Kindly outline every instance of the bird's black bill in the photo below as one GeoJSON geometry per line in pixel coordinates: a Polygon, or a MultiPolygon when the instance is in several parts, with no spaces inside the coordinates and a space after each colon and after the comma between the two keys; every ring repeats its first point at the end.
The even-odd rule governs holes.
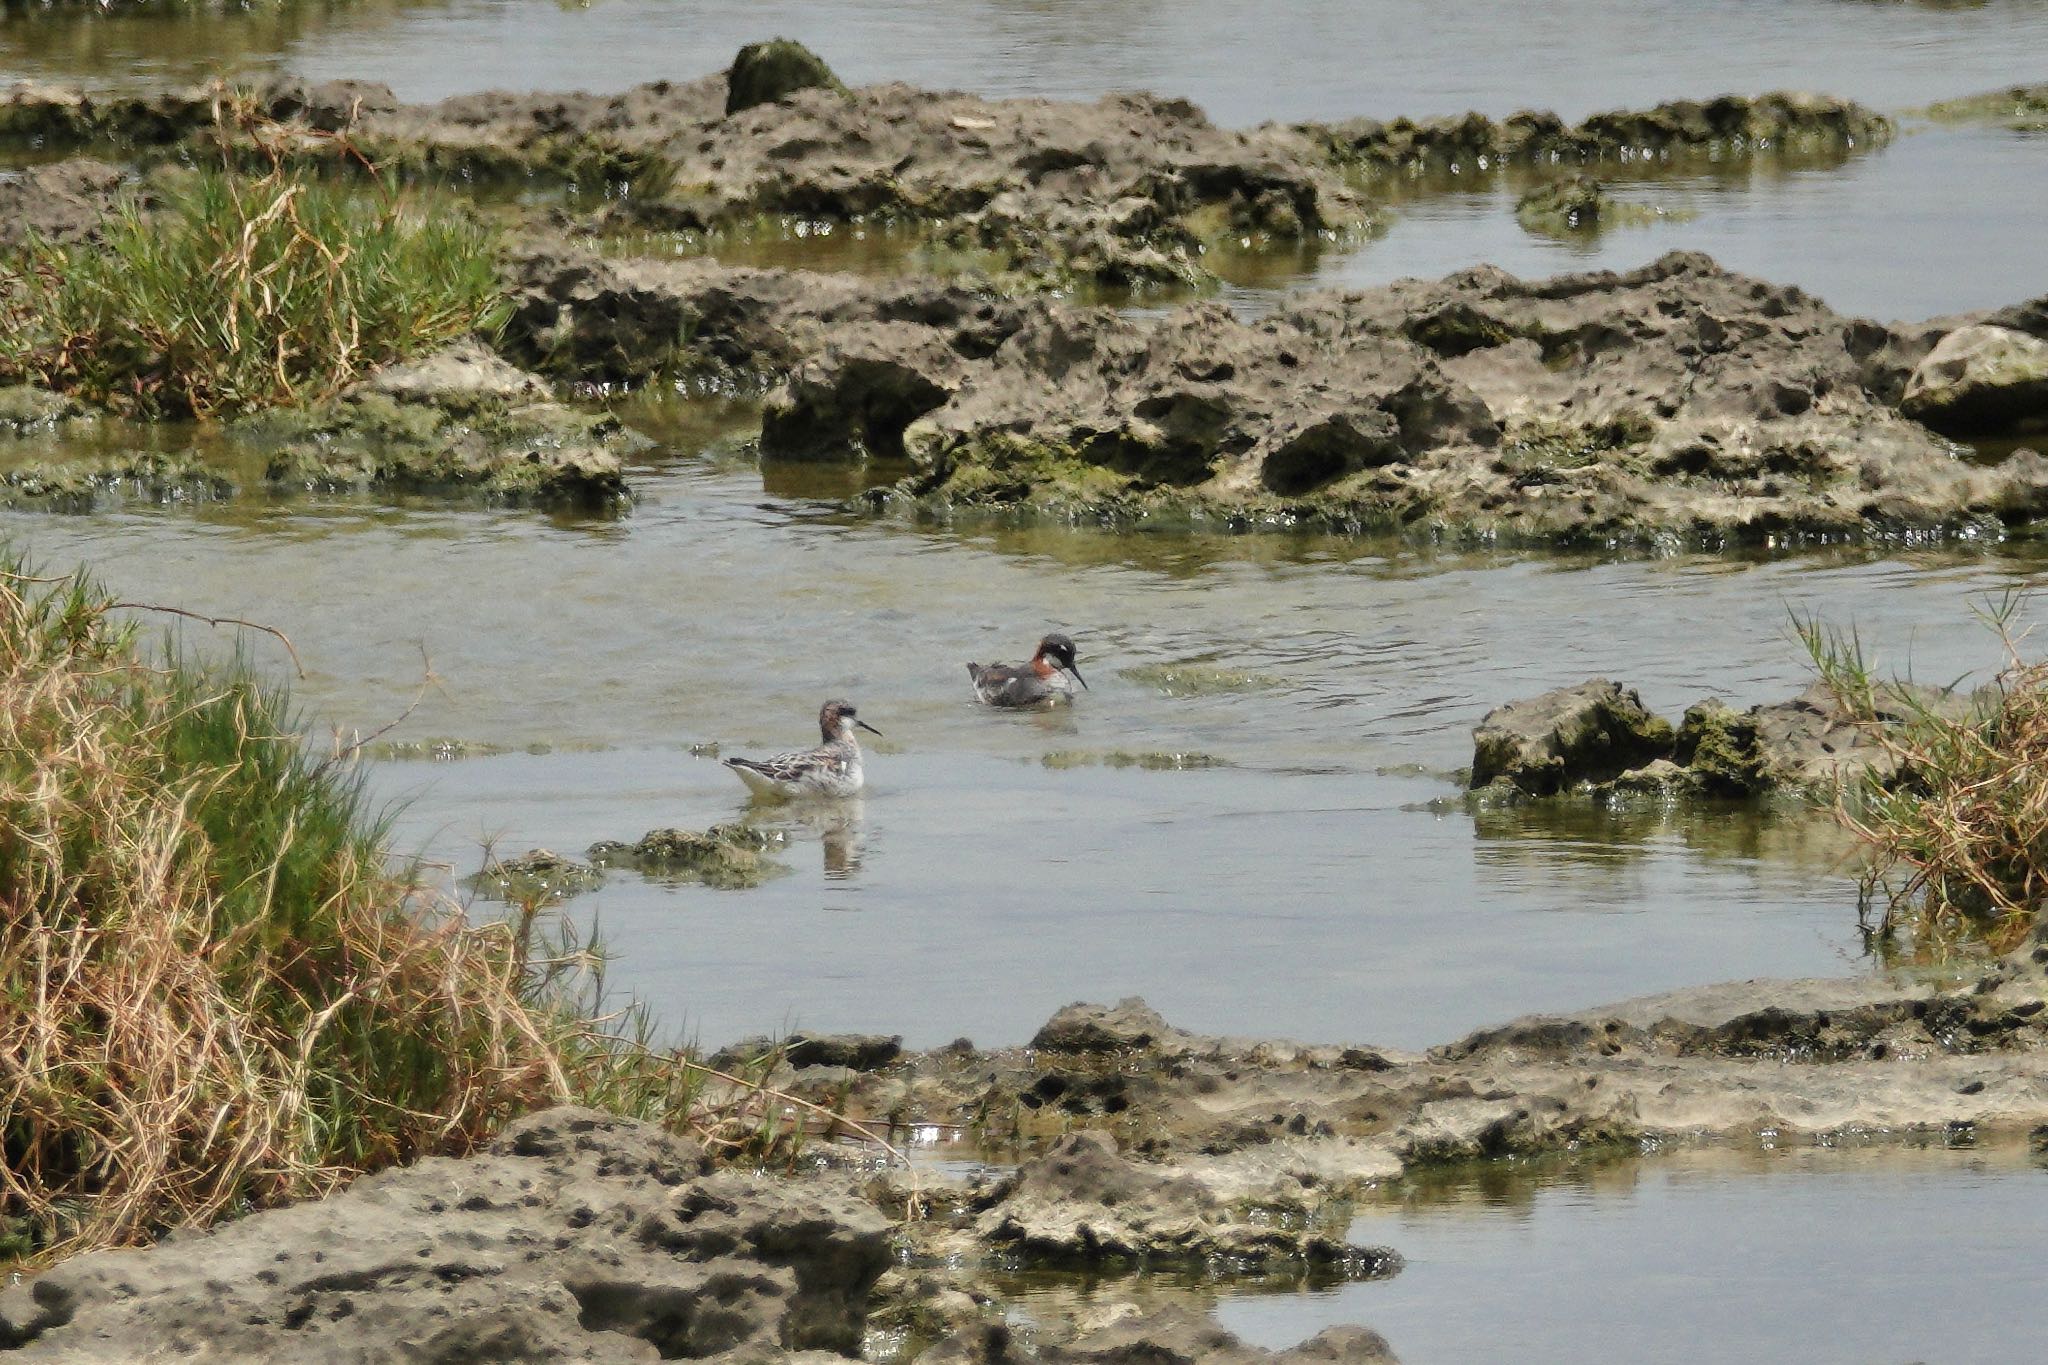
{"type": "Polygon", "coordinates": [[[874,727],[859,719],[855,719],[854,724],[860,728],[868,731],[880,737],[882,733],[874,727]]]}
{"type": "Polygon", "coordinates": [[[1068,664],[1067,669],[1086,690],[1088,685],[1080,673],[1077,666],[1073,664],[1068,664]]]}

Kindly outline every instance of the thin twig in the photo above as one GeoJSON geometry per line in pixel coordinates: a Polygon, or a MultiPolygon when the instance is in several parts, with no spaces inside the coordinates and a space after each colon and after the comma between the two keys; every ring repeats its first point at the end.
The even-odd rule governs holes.
{"type": "Polygon", "coordinates": [[[240,618],[214,617],[180,608],[135,601],[115,601],[107,604],[104,610],[128,609],[164,613],[198,621],[214,626],[231,625],[257,630],[272,635],[280,641],[290,656],[299,679],[304,680],[307,675],[299,656],[289,637],[278,628],[240,618]]]}
{"type": "Polygon", "coordinates": [[[399,715],[384,725],[366,735],[362,735],[346,746],[342,745],[338,727],[333,732],[333,758],[338,761],[353,759],[367,745],[400,726],[415,713],[430,688],[446,695],[438,675],[433,671],[430,659],[422,642],[420,649],[423,667],[423,679],[413,698],[399,715]]]}

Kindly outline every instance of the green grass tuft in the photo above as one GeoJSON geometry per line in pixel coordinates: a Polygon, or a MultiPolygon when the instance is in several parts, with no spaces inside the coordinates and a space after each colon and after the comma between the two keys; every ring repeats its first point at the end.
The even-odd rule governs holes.
{"type": "Polygon", "coordinates": [[[34,241],[12,262],[0,262],[0,378],[29,381],[143,417],[206,417],[329,397],[375,367],[407,358],[461,334],[498,327],[506,310],[494,262],[492,232],[461,214],[427,214],[396,196],[288,170],[279,163],[263,175],[214,169],[170,181],[158,205],[129,200],[106,222],[98,240],[65,245],[34,241]]]}

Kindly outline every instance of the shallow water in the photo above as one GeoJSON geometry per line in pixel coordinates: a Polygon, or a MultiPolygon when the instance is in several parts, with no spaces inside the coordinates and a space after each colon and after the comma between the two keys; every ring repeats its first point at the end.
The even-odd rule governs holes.
{"type": "Polygon", "coordinates": [[[1989,1365],[2029,1358],[2042,1228],[2048,1221],[2048,1170],[2020,1149],[1883,1148],[1684,1153],[1574,1169],[1500,1170],[1464,1177],[1407,1203],[1361,1210],[1351,1240],[1394,1244],[1408,1263],[1394,1278],[1310,1293],[1226,1298],[1216,1312],[1225,1327],[1262,1346],[1285,1347],[1333,1323],[1366,1322],[1385,1335],[1406,1365],[1513,1359],[1531,1365],[1592,1360],[1678,1365],[1775,1359],[1822,1365],[1917,1361],[1989,1365]]]}
{"type": "MultiPolygon", "coordinates": [[[[4,516],[0,528],[45,565],[89,561],[121,596],[287,626],[310,672],[297,693],[315,721],[355,738],[419,706],[393,738],[514,750],[493,756],[375,764],[375,792],[401,804],[400,835],[458,878],[478,869],[487,843],[505,855],[743,817],[745,789],[693,744],[748,754],[810,742],[820,700],[848,694],[887,738],[872,744],[869,793],[836,827],[792,823],[791,873],[752,891],[664,885],[623,872],[571,912],[597,915],[618,958],[613,981],[644,996],[671,1025],[711,1043],[788,1027],[901,1031],[913,1044],[1018,1042],[1067,1000],[1141,994],[1187,1028],[1421,1046],[1509,1016],[1727,977],[1864,971],[1839,845],[1819,823],[1708,810],[1681,818],[1438,814],[1479,716],[1498,702],[1598,674],[1624,679],[1667,715],[1708,693],[1742,704],[1787,697],[1807,682],[1793,614],[1856,625],[1890,664],[1942,681],[1996,659],[1969,607],[2038,571],[2032,551],[1588,560],[1432,553],[1369,540],[919,528],[839,513],[845,472],[760,471],[730,457],[672,454],[638,472],[646,500],[624,520],[585,523],[479,510],[385,508],[345,499],[141,511],[87,518],[4,516]],[[961,662],[1017,657],[1055,626],[1076,635],[1092,690],[1072,710],[1020,716],[972,704],[961,662]]],[[[686,450],[744,411],[642,414],[686,450]]]]}

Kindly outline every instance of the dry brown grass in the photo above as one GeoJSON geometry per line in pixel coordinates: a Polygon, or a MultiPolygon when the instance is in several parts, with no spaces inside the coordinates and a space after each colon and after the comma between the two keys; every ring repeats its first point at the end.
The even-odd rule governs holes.
{"type": "Polygon", "coordinates": [[[568,1101],[664,1121],[730,1153],[785,1155],[801,1130],[757,1077],[714,1078],[681,1054],[649,1049],[640,1013],[596,1011],[595,944],[551,940],[531,905],[505,922],[477,923],[390,858],[350,766],[309,758],[279,699],[241,672],[145,666],[103,596],[78,581],[36,581],[0,560],[0,1213],[0,1263],[147,1239],[165,1228],[324,1193],[363,1172],[430,1153],[462,1154],[520,1112],[568,1101]]]}
{"type": "Polygon", "coordinates": [[[2048,903],[2048,662],[2024,658],[2022,637],[2012,627],[2021,599],[2010,595],[1983,614],[2001,642],[2006,662],[1991,684],[1965,705],[1934,705],[1918,690],[1875,682],[1857,640],[1810,625],[1801,628],[1822,678],[1852,715],[1862,718],[1890,760],[1877,775],[1840,791],[1834,803],[1838,820],[1862,842],[1869,857],[1861,880],[1865,928],[1887,951],[1924,961],[1939,960],[1959,950],[2005,952],[2022,942],[2048,903]],[[1903,720],[1880,720],[1881,708],[1907,711],[1903,720]]]}

